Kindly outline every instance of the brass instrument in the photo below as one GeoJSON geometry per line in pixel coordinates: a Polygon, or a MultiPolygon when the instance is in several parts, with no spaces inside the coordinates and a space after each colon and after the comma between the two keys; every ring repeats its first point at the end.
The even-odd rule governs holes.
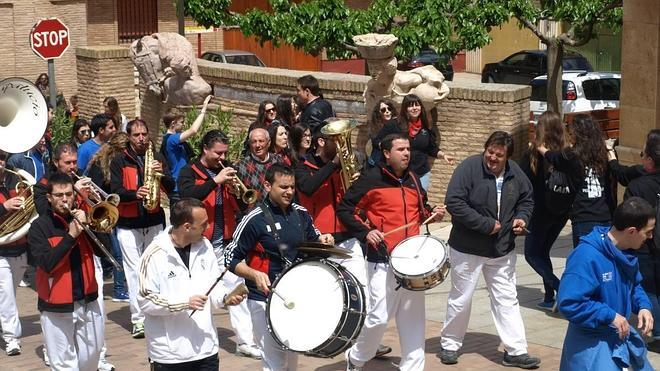
{"type": "Polygon", "coordinates": [[[0,245],[5,245],[16,241],[26,235],[30,227],[32,221],[38,217],[35,206],[33,192],[33,186],[36,182],[30,174],[21,169],[13,171],[4,167],[4,171],[11,173],[19,177],[20,181],[14,186],[18,197],[23,198],[23,203],[21,209],[10,213],[0,220],[0,245]]]}
{"type": "MultiPolygon", "coordinates": [[[[119,214],[117,206],[120,200],[118,194],[108,194],[99,186],[90,181],[89,195],[84,195],[80,189],[74,189],[86,202],[90,207],[88,214],[90,220],[89,223],[92,230],[104,233],[110,233],[118,220],[119,214]]],[[[78,176],[74,171],[70,174],[78,180],[83,179],[83,177],[78,176]]]]}
{"type": "MultiPolygon", "coordinates": [[[[117,270],[123,271],[123,267],[119,263],[100,240],[96,236],[93,231],[89,228],[87,224],[83,223],[72,213],[70,214],[78,224],[82,226],[84,230],[87,235],[103,254],[107,257],[117,270]]],[[[64,203],[64,207],[68,209],[68,204],[64,203]]]]}
{"type": "MultiPolygon", "coordinates": [[[[258,195],[256,190],[247,188],[243,182],[242,182],[238,176],[234,176],[232,180],[232,186],[234,190],[236,197],[241,199],[245,204],[250,205],[257,201],[258,195]]],[[[218,161],[223,169],[226,168],[222,161],[218,161]]]]}
{"type": "Polygon", "coordinates": [[[359,166],[352,149],[351,140],[351,131],[359,125],[355,120],[334,118],[329,118],[324,121],[325,125],[321,129],[321,133],[331,138],[336,143],[337,151],[341,165],[341,180],[345,192],[350,187],[353,181],[355,174],[359,172],[359,166]]]}
{"type": "Polygon", "coordinates": [[[144,181],[143,185],[148,188],[148,194],[143,200],[143,206],[148,210],[153,210],[159,206],[160,180],[163,174],[155,171],[151,165],[154,159],[153,148],[151,140],[145,153],[144,164],[144,181]]]}

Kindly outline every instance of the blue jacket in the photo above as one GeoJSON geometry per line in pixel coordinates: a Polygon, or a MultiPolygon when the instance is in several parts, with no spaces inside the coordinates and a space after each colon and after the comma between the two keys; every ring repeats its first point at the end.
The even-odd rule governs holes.
{"type": "Polygon", "coordinates": [[[582,238],[578,246],[568,258],[566,268],[562,277],[557,298],[559,309],[569,322],[563,349],[560,370],[619,370],[625,367],[636,370],[653,370],[647,359],[644,342],[631,325],[631,335],[622,341],[611,324],[617,313],[629,320],[631,313],[637,313],[642,309],[651,309],[651,304],[641,285],[642,278],[638,268],[637,256],[628,251],[619,250],[607,236],[608,227],[596,227],[591,233],[582,238]]]}

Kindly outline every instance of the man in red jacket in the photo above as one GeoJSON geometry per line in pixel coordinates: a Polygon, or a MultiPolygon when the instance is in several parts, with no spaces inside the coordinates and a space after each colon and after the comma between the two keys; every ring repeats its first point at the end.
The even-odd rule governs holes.
{"type": "MultiPolygon", "coordinates": [[[[202,147],[203,151],[199,159],[184,167],[180,170],[178,178],[178,187],[179,195],[183,198],[191,197],[203,201],[208,217],[208,225],[203,234],[212,244],[221,272],[225,270],[224,257],[224,251],[236,227],[236,214],[239,209],[236,196],[231,193],[232,187],[232,180],[236,175],[235,169],[222,164],[226,159],[229,141],[226,135],[218,130],[211,130],[205,134],[202,140],[202,147]]],[[[261,351],[255,343],[250,313],[246,301],[238,305],[229,307],[230,322],[237,336],[236,354],[257,359],[261,359],[261,351]]],[[[244,283],[244,279],[237,276],[231,272],[227,272],[223,277],[223,282],[226,287],[236,287],[239,283],[244,283]]]]}
{"type": "Polygon", "coordinates": [[[98,363],[104,337],[103,317],[97,300],[98,292],[93,255],[95,247],[83,232],[83,228],[78,222],[86,223],[86,214],[81,210],[72,210],[75,196],[72,180],[69,175],[57,172],[49,177],[47,197],[51,207],[47,214],[42,215],[32,223],[28,236],[28,244],[37,267],[36,282],[38,297],[38,308],[41,313],[41,326],[52,369],[84,370],[97,370],[98,363]]]}

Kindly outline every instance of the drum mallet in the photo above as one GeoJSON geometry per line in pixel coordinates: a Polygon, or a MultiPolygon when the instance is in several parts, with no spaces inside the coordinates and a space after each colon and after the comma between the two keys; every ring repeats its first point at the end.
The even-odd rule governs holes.
{"type": "Polygon", "coordinates": [[[295,303],[291,301],[287,301],[280,293],[273,288],[271,286],[270,290],[277,296],[282,300],[285,307],[290,310],[294,308],[295,307],[295,303]]]}

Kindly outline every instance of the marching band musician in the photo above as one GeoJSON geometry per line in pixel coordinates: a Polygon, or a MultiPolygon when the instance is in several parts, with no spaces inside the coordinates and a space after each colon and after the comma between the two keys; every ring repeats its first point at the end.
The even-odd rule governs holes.
{"type": "Polygon", "coordinates": [[[41,326],[52,370],[97,370],[99,359],[104,337],[103,317],[97,300],[98,292],[93,256],[95,247],[83,232],[83,228],[79,223],[86,223],[85,211],[73,210],[74,196],[73,183],[69,175],[58,172],[51,175],[48,181],[48,191],[47,196],[50,206],[50,210],[36,219],[32,224],[28,236],[28,243],[37,268],[36,283],[38,298],[38,308],[41,313],[41,326]]]}
{"type": "MultiPolygon", "coordinates": [[[[5,351],[8,356],[14,356],[21,353],[20,340],[22,333],[15,293],[18,284],[27,268],[27,238],[23,237],[18,240],[0,246],[0,325],[2,329],[2,337],[6,344],[5,351]]],[[[0,150],[0,223],[4,223],[7,216],[20,211],[23,207],[25,200],[16,193],[14,186],[20,179],[13,174],[5,171],[8,153],[0,150]]]]}
{"type": "Polygon", "coordinates": [[[230,271],[245,278],[249,291],[248,300],[255,336],[263,352],[262,364],[263,370],[297,370],[297,353],[286,351],[279,346],[268,331],[266,315],[266,299],[270,289],[271,282],[283,271],[286,261],[293,261],[297,256],[297,246],[304,241],[317,241],[327,244],[334,244],[331,234],[321,234],[314,225],[311,217],[305,208],[293,202],[295,190],[295,178],[293,170],[286,165],[276,164],[268,168],[265,175],[264,187],[267,193],[262,203],[243,218],[238,225],[227,250],[226,261],[230,271]]]}
{"type": "MultiPolygon", "coordinates": [[[[385,137],[381,143],[381,148],[385,162],[365,171],[347,191],[338,208],[338,216],[350,232],[357,238],[367,243],[368,279],[369,300],[373,304],[367,308],[367,316],[359,336],[353,346],[346,351],[347,370],[361,370],[364,364],[375,356],[389,319],[396,317],[402,354],[399,370],[424,370],[425,322],[425,303],[424,292],[407,290],[398,288],[396,280],[388,262],[388,256],[397,244],[407,237],[419,235],[419,225],[415,224],[385,237],[384,233],[415,220],[422,220],[431,210],[427,203],[426,192],[421,188],[419,178],[409,169],[410,153],[410,142],[407,136],[400,134],[392,134],[385,137]],[[356,209],[365,212],[372,229],[355,218],[356,209]]],[[[435,220],[440,221],[444,215],[444,208],[436,207],[431,211],[436,214],[435,220]]]]}
{"type": "Polygon", "coordinates": [[[149,136],[148,127],[145,121],[136,118],[127,124],[127,132],[129,136],[129,146],[124,152],[113,159],[110,169],[111,175],[110,187],[112,193],[118,194],[120,198],[119,211],[119,219],[117,223],[117,235],[123,258],[123,265],[128,286],[133,338],[144,338],[144,316],[137,303],[138,285],[138,262],[142,253],[158,232],[162,231],[165,225],[165,214],[159,203],[153,210],[146,210],[143,205],[143,199],[148,196],[149,190],[147,182],[156,180],[144,180],[145,167],[150,166],[154,172],[162,174],[160,181],[160,186],[167,193],[172,191],[175,185],[161,154],[154,151],[153,155],[154,160],[149,164],[145,164],[145,155],[149,145],[149,136]]]}
{"type": "MultiPolygon", "coordinates": [[[[190,197],[203,201],[210,221],[203,235],[211,241],[221,272],[225,270],[224,251],[236,226],[236,214],[238,207],[236,196],[230,193],[232,188],[229,182],[236,176],[236,171],[232,168],[223,166],[228,149],[229,140],[225,134],[215,129],[206,133],[202,139],[202,153],[199,159],[181,169],[179,173],[178,184],[179,196],[184,197],[190,197]]],[[[236,354],[261,360],[261,352],[254,341],[251,318],[246,301],[238,305],[229,307],[230,322],[237,336],[237,343],[236,354]]],[[[228,271],[223,277],[223,283],[228,287],[234,287],[245,280],[228,271]]]]}
{"type": "Polygon", "coordinates": [[[210,300],[214,307],[222,307],[224,303],[235,305],[243,301],[245,295],[233,294],[228,297],[227,290],[222,284],[217,285],[208,296],[202,294],[210,288],[221,273],[212,246],[203,234],[209,224],[205,205],[199,200],[191,198],[183,198],[171,207],[170,222],[171,226],[158,234],[145,251],[140,261],[139,292],[138,302],[145,315],[147,347],[153,371],[178,370],[219,370],[218,350],[219,346],[217,331],[212,319],[212,311],[205,303],[210,300]],[[200,313],[191,314],[190,309],[200,313]]]}

